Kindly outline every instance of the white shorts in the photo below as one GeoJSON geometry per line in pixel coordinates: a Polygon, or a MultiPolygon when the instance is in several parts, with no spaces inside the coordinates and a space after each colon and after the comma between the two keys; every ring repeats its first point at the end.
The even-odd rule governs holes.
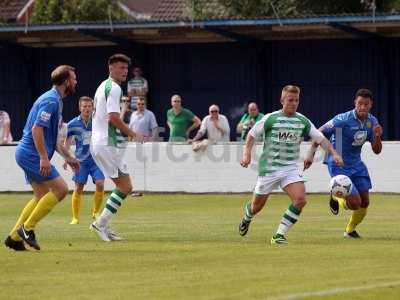
{"type": "Polygon", "coordinates": [[[99,145],[91,145],[90,150],[93,158],[97,165],[101,170],[106,177],[115,178],[128,175],[128,170],[127,165],[123,159],[124,149],[120,149],[113,146],[99,145]]]}
{"type": "Polygon", "coordinates": [[[277,171],[272,173],[265,176],[258,176],[256,185],[254,189],[254,193],[258,195],[266,195],[271,193],[273,189],[277,188],[278,184],[282,189],[288,185],[292,183],[299,182],[304,182],[305,180],[300,174],[298,167],[292,167],[292,168],[284,170],[277,171]]]}

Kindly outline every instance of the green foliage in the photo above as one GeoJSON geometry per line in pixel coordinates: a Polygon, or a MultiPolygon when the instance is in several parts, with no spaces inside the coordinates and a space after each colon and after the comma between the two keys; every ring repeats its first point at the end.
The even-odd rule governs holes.
{"type": "Polygon", "coordinates": [[[71,0],[67,1],[59,0],[36,0],[32,16],[31,23],[61,23],[80,22],[103,21],[109,20],[110,14],[112,19],[113,20],[125,20],[129,18],[126,15],[118,6],[115,2],[107,0],[71,0]]]}
{"type": "MultiPolygon", "coordinates": [[[[187,0],[188,5],[193,15],[194,19],[203,19],[216,17],[238,17],[246,18],[269,17],[275,17],[276,13],[281,17],[287,17],[313,15],[356,13],[371,12],[373,0],[323,0],[325,1],[317,0],[216,0],[212,1],[198,0],[187,0]]],[[[377,8],[377,12],[391,12],[400,10],[400,0],[384,0],[382,1],[376,1],[377,8]]]]}

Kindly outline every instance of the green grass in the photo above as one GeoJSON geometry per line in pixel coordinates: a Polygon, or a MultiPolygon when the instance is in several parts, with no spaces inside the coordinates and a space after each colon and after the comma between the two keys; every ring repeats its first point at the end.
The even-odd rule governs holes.
{"type": "MultiPolygon", "coordinates": [[[[91,195],[86,195],[83,202],[81,224],[74,226],[68,225],[70,218],[70,197],[58,206],[37,228],[37,234],[42,250],[38,252],[15,252],[0,246],[0,299],[33,299],[309,299],[400,299],[400,236],[399,225],[400,207],[397,195],[373,195],[368,217],[358,228],[363,240],[348,240],[341,237],[349,215],[348,211],[335,217],[329,214],[326,195],[309,195],[307,206],[299,222],[288,235],[289,246],[270,246],[269,241],[289,203],[285,195],[273,195],[262,212],[254,220],[246,237],[240,237],[237,232],[237,226],[242,214],[242,207],[251,195],[185,195],[161,194],[127,199],[114,222],[114,227],[126,240],[122,242],[104,243],[88,230],[91,195]]],[[[0,194],[0,235],[5,238],[24,204],[31,198],[29,194],[0,194]]]]}

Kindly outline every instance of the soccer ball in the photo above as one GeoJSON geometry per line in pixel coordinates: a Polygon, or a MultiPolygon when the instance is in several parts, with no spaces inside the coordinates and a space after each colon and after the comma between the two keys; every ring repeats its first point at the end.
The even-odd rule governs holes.
{"type": "Polygon", "coordinates": [[[337,175],[330,180],[330,185],[332,194],[338,197],[345,197],[349,195],[352,189],[353,184],[351,180],[348,176],[344,175],[337,175]]]}

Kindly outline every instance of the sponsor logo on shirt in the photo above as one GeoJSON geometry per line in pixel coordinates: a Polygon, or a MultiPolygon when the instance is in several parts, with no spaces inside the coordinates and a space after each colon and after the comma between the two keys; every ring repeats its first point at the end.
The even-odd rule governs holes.
{"type": "Polygon", "coordinates": [[[288,131],[281,131],[278,133],[279,141],[288,142],[295,142],[299,141],[299,137],[296,133],[288,131]]]}
{"type": "Polygon", "coordinates": [[[42,111],[40,115],[40,120],[46,122],[48,122],[50,119],[51,118],[51,114],[45,111],[42,111]]]}
{"type": "Polygon", "coordinates": [[[367,138],[367,131],[357,131],[354,135],[354,140],[352,144],[354,146],[362,146],[365,142],[367,138]]]}

